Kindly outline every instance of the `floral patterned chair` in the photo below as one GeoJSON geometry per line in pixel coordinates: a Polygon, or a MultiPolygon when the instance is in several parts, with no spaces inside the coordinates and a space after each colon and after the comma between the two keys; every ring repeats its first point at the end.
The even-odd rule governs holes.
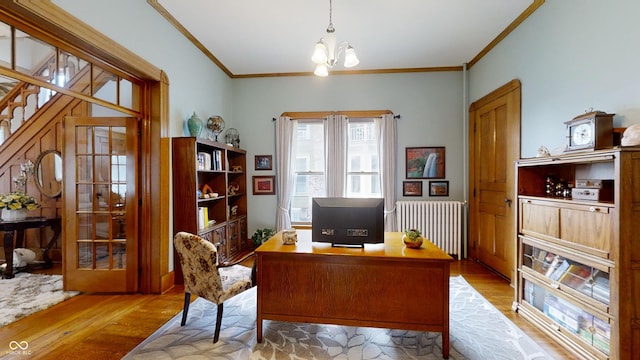
{"type": "Polygon", "coordinates": [[[174,245],[183,271],[185,292],[184,305],[181,326],[185,325],[190,303],[191,294],[201,297],[217,305],[217,316],[213,341],[214,343],[218,342],[223,311],[223,302],[228,299],[244,291],[249,289],[255,285],[255,270],[238,264],[247,258],[247,257],[233,263],[222,265],[218,263],[217,249],[212,243],[196,235],[185,232],[178,232],[174,238],[174,245]]]}

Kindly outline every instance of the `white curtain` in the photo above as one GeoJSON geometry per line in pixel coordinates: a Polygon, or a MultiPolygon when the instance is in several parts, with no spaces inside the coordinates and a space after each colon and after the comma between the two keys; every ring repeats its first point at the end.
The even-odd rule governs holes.
{"type": "Polygon", "coordinates": [[[331,115],[326,117],[325,122],[325,139],[326,144],[325,149],[325,161],[326,197],[344,197],[346,194],[346,186],[347,160],[348,120],[347,116],[341,115],[331,115]]]}
{"type": "Polygon", "coordinates": [[[289,211],[293,194],[294,178],[292,153],[294,140],[294,135],[296,130],[297,122],[288,117],[279,117],[276,121],[276,157],[275,168],[278,175],[277,188],[276,195],[277,193],[276,230],[279,231],[291,228],[291,219],[289,211]]]}
{"type": "Polygon", "coordinates": [[[396,120],[392,114],[385,114],[380,118],[376,118],[375,120],[380,137],[380,143],[378,147],[380,163],[381,177],[381,187],[385,208],[384,214],[385,224],[385,231],[397,231],[396,202],[397,145],[397,131],[396,120]]]}

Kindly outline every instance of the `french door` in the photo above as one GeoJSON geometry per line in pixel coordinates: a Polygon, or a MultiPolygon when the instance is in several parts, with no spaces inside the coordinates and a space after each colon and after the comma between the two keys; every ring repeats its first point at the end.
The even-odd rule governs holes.
{"type": "Polygon", "coordinates": [[[64,140],[63,150],[64,176],[63,182],[64,206],[63,226],[64,242],[63,275],[65,290],[74,290],[86,292],[136,292],[138,288],[138,225],[137,162],[138,119],[124,117],[94,118],[66,117],[63,124],[64,140]]]}

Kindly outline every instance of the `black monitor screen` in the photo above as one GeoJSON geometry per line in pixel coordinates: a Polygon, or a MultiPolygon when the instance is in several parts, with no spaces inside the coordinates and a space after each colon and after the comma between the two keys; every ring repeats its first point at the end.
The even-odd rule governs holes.
{"type": "Polygon", "coordinates": [[[328,242],[335,246],[354,246],[363,247],[365,243],[384,243],[384,200],[380,198],[313,198],[312,205],[312,241],[317,242],[328,242]]]}

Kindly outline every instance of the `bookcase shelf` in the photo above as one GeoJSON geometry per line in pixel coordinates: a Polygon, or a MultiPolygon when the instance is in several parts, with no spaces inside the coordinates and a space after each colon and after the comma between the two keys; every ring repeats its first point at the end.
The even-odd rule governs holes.
{"type": "Polygon", "coordinates": [[[516,167],[518,230],[516,294],[515,309],[525,318],[554,338],[581,359],[632,359],[640,350],[640,328],[636,324],[640,323],[640,248],[640,232],[634,231],[635,223],[640,217],[640,148],[635,148],[615,149],[570,153],[553,157],[518,160],[516,167]],[[613,184],[611,197],[597,200],[578,200],[566,195],[558,196],[545,187],[549,177],[560,179],[567,184],[574,184],[579,179],[600,179],[613,184]]]}
{"type": "MultiPolygon", "coordinates": [[[[247,235],[247,220],[246,161],[246,150],[207,140],[190,137],[177,137],[172,139],[173,201],[174,206],[173,227],[174,233],[185,231],[199,235],[217,246],[219,262],[223,263],[242,256],[252,250],[251,243],[247,235]]],[[[177,284],[182,282],[182,273],[179,265],[175,268],[177,284]]]]}

